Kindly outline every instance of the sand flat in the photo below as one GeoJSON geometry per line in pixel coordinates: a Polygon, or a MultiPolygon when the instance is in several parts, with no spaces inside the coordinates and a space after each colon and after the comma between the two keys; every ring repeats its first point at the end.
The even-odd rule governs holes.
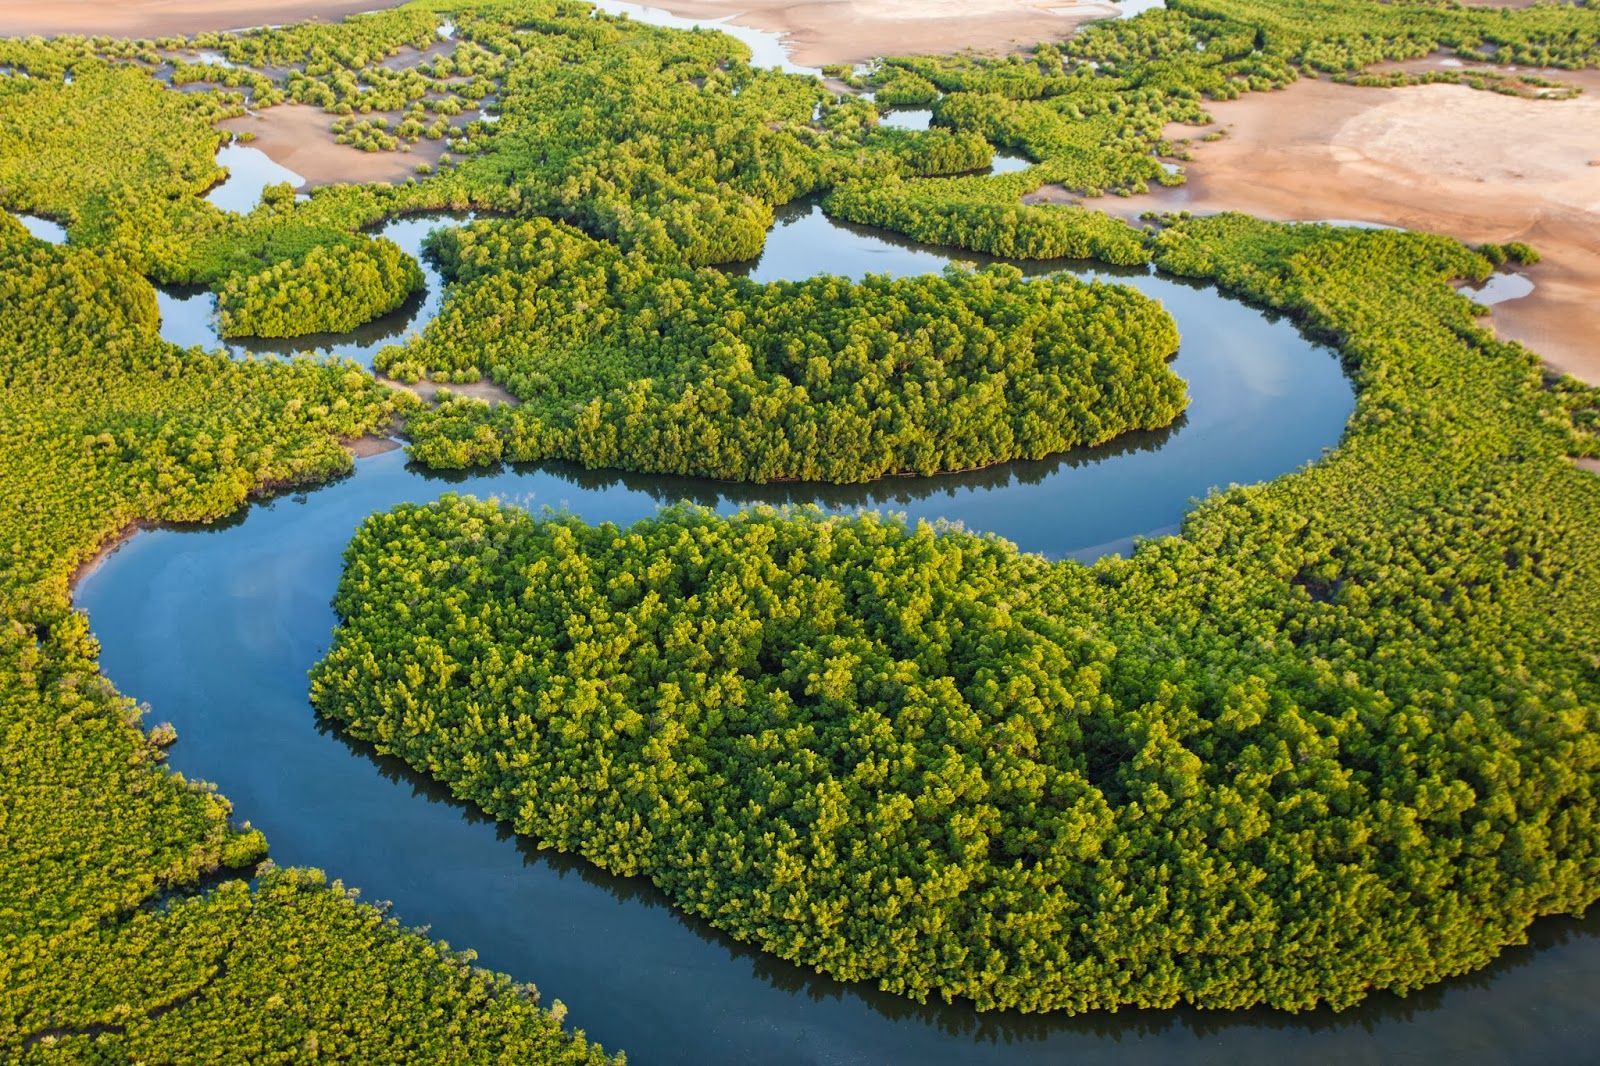
{"type": "Polygon", "coordinates": [[[1120,8],[1109,0],[646,0],[647,4],[678,15],[698,19],[730,18],[740,25],[782,33],[795,62],[812,65],[861,62],[885,55],[951,52],[964,50],[1005,51],[1066,37],[1084,22],[1116,16],[1120,8]]]}
{"type": "Polygon", "coordinates": [[[80,34],[149,37],[235,29],[316,19],[335,20],[351,14],[394,5],[380,0],[164,0],[17,0],[5,4],[2,33],[12,36],[80,34]]]}
{"type": "Polygon", "coordinates": [[[303,176],[311,187],[336,183],[402,183],[414,174],[418,164],[436,164],[446,150],[444,140],[420,140],[407,150],[369,152],[336,142],[330,128],[336,116],[310,105],[287,103],[221,122],[219,127],[237,133],[253,133],[252,146],[264,151],[273,161],[303,176]]]}
{"type": "Polygon", "coordinates": [[[1545,260],[1526,272],[1536,285],[1531,295],[1496,306],[1491,322],[1502,336],[1526,343],[1557,369],[1600,383],[1600,88],[1600,71],[1560,75],[1586,90],[1573,100],[1532,100],[1446,84],[1371,89],[1306,79],[1281,90],[1208,105],[1217,127],[1172,127],[1168,137],[1198,137],[1213,128],[1227,131],[1220,141],[1193,144],[1184,187],[1157,189],[1146,195],[1086,202],[1128,218],[1149,210],[1240,211],[1268,218],[1292,220],[1356,220],[1449,234],[1469,242],[1523,240],[1538,248],[1545,260]]]}

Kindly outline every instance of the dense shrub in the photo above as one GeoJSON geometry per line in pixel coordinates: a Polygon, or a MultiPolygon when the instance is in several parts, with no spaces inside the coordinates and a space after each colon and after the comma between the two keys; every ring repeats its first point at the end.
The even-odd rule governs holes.
{"type": "Polygon", "coordinates": [[[762,285],[714,271],[662,266],[545,221],[480,225],[441,233],[434,250],[455,285],[441,316],[418,342],[379,353],[379,366],[406,376],[487,372],[524,401],[515,407],[458,402],[412,418],[413,456],[430,465],[451,467],[507,459],[568,458],[584,464],[755,481],[799,479],[851,482],[902,472],[931,473],[1048,454],[1171,423],[1187,403],[1183,384],[1164,364],[1177,348],[1176,326],[1160,307],[1131,289],[1058,277],[1027,281],[1013,267],[897,280],[876,276],[857,283],[834,277],[762,285]]]}
{"type": "Polygon", "coordinates": [[[675,510],[623,530],[458,499],[372,517],[352,543],[336,604],[343,622],[312,683],[319,711],[544,844],[655,882],[687,911],[783,957],[909,995],[965,996],[982,1008],[1077,1011],[1125,1006],[1347,1006],[1374,989],[1405,991],[1483,965],[1542,914],[1581,912],[1600,892],[1600,680],[1593,653],[1600,629],[1600,480],[1571,466],[1570,406],[1547,391],[1530,355],[1478,328],[1449,279],[1487,274],[1488,261],[1443,238],[1221,218],[1174,223],[1156,242],[1160,263],[1301,316],[1309,330],[1338,339],[1362,389],[1347,441],[1319,466],[1264,486],[1229,491],[1199,507],[1176,537],[1090,568],[1023,555],[1001,541],[867,517],[675,510]]]}

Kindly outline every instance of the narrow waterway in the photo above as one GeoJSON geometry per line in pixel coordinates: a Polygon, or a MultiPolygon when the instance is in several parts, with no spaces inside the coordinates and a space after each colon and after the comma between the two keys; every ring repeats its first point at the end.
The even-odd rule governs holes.
{"type": "Polygon", "coordinates": [[[443,279],[430,259],[423,255],[423,241],[436,229],[463,225],[474,217],[469,214],[432,213],[392,220],[372,231],[372,235],[389,239],[417,260],[422,270],[425,286],[397,309],[347,333],[305,335],[292,338],[222,338],[218,331],[215,294],[204,288],[157,288],[161,336],[174,344],[224,350],[238,359],[253,356],[288,356],[299,353],[346,358],[370,369],[376,352],[424,329],[437,315],[443,299],[443,279]]]}

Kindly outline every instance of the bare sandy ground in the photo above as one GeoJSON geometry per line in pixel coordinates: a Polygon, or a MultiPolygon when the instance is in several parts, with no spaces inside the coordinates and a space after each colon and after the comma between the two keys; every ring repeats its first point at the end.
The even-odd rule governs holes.
{"type": "Polygon", "coordinates": [[[387,453],[403,447],[403,442],[391,436],[369,435],[342,442],[355,458],[365,458],[387,453]]]}
{"type": "MultiPolygon", "coordinates": [[[[1126,199],[1112,198],[1087,202],[1130,218],[1148,210],[1241,211],[1264,217],[1292,220],[1357,220],[1445,233],[1470,242],[1524,240],[1541,252],[1545,260],[1526,271],[1536,285],[1531,295],[1496,305],[1491,320],[1501,336],[1522,341],[1558,369],[1600,384],[1600,71],[1560,76],[1585,88],[1573,101],[1531,100],[1443,84],[1374,90],[1306,79],[1278,92],[1252,94],[1208,107],[1226,136],[1217,142],[1192,144],[1186,185],[1126,199]]],[[[1174,126],[1168,137],[1197,137],[1208,130],[1174,126]]]]}
{"type": "Polygon", "coordinates": [[[434,403],[438,401],[441,388],[454,394],[484,401],[492,405],[502,404],[517,405],[518,399],[502,386],[486,379],[471,383],[452,384],[423,380],[413,384],[407,384],[380,374],[376,377],[381,383],[392,388],[410,392],[428,403],[434,403]]]}
{"type": "Polygon", "coordinates": [[[1003,51],[1065,37],[1083,22],[1115,15],[1119,8],[1108,0],[642,0],[679,16],[701,19],[732,17],[740,25],[782,33],[795,62],[810,65],[863,62],[883,55],[949,52],[964,50],[1003,51]]]}
{"type": "MultiPolygon", "coordinates": [[[[1109,0],[650,0],[650,4],[683,16],[698,18],[738,17],[738,24],[788,34],[794,60],[808,64],[864,61],[881,55],[973,49],[1000,50],[1066,36],[1081,22],[1114,14],[1117,9],[1109,0]]],[[[396,0],[102,0],[5,0],[0,15],[0,33],[11,35],[80,33],[126,36],[159,36],[315,19],[332,20],[353,13],[391,6],[396,0]]]]}
{"type": "Polygon", "coordinates": [[[344,182],[357,183],[378,182],[399,183],[414,175],[418,163],[436,164],[445,151],[444,141],[421,140],[408,151],[368,152],[334,141],[330,126],[335,117],[309,105],[288,103],[222,122],[219,127],[238,133],[249,132],[255,135],[253,146],[265,152],[273,161],[300,174],[312,186],[344,182]]]}
{"type": "Polygon", "coordinates": [[[11,36],[72,34],[150,37],[223,30],[317,19],[332,20],[351,14],[391,5],[379,0],[160,0],[7,0],[0,4],[0,33],[11,36]]]}

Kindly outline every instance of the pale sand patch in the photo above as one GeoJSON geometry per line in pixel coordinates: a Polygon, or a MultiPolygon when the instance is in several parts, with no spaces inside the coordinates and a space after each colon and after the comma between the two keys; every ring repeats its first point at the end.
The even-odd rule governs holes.
{"type": "Polygon", "coordinates": [[[393,5],[379,0],[179,0],[8,0],[0,17],[0,31],[9,36],[77,34],[131,37],[153,37],[283,24],[314,19],[335,20],[356,13],[393,5]]]}
{"type": "MultiPolygon", "coordinates": [[[[1239,99],[1207,106],[1227,134],[1221,141],[1193,144],[1186,185],[1128,198],[1110,197],[1086,202],[1127,218],[1149,210],[1236,211],[1285,220],[1357,220],[1449,234],[1469,242],[1524,240],[1540,251],[1545,260],[1524,272],[1536,283],[1532,295],[1495,306],[1492,322],[1501,336],[1524,342],[1557,369],[1600,383],[1600,165],[1600,71],[1559,75],[1584,87],[1584,94],[1570,101],[1532,100],[1444,84],[1376,90],[1305,79],[1282,91],[1247,94],[1239,99]]],[[[1198,137],[1207,130],[1174,126],[1168,138],[1198,137]]]]}
{"type": "Polygon", "coordinates": [[[680,16],[701,19],[733,18],[738,24],[783,34],[792,59],[804,65],[863,62],[880,56],[963,51],[1006,51],[1066,37],[1084,22],[1115,16],[1119,9],[1108,0],[647,0],[647,4],[680,16]]]}
{"type": "Polygon", "coordinates": [[[515,405],[520,401],[504,387],[486,379],[477,382],[460,384],[442,383],[425,380],[412,384],[407,384],[376,373],[377,380],[390,388],[410,392],[428,403],[437,402],[441,388],[454,394],[482,400],[491,404],[502,404],[515,405]]]}
{"type": "Polygon", "coordinates": [[[376,435],[368,435],[363,437],[342,441],[343,445],[357,459],[383,454],[403,447],[403,443],[393,437],[376,435]]]}
{"type": "Polygon", "coordinates": [[[343,183],[385,182],[396,185],[413,176],[418,163],[436,164],[446,150],[444,140],[420,140],[408,150],[369,152],[335,142],[330,126],[336,117],[310,105],[287,103],[219,123],[220,128],[237,133],[251,132],[256,136],[251,145],[263,151],[275,162],[303,176],[309,186],[343,183]]]}

